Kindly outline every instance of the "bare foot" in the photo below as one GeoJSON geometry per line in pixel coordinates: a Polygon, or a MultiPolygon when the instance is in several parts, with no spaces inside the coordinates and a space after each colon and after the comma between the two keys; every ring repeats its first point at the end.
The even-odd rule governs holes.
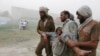
{"type": "Polygon", "coordinates": [[[77,52],[77,56],[84,56],[92,52],[92,51],[81,50],[77,52]]]}

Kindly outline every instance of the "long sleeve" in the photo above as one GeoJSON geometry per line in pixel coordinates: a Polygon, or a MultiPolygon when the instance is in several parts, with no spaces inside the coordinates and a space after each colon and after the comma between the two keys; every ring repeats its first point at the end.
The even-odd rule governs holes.
{"type": "Polygon", "coordinates": [[[48,36],[52,36],[55,35],[55,32],[45,32],[48,36]]]}
{"type": "Polygon", "coordinates": [[[69,22],[64,26],[62,35],[61,36],[64,42],[65,42],[69,39],[76,40],[77,38],[76,39],[77,35],[77,31],[78,27],[76,23],[74,21],[70,21],[72,22],[69,22]]]}
{"type": "Polygon", "coordinates": [[[38,32],[40,29],[40,20],[39,20],[37,28],[37,32],[40,33],[38,32]]]}
{"type": "Polygon", "coordinates": [[[96,23],[93,27],[91,31],[91,40],[94,41],[99,41],[100,32],[99,23],[96,23]]]}
{"type": "Polygon", "coordinates": [[[49,18],[49,22],[50,26],[49,29],[50,27],[50,32],[54,32],[55,30],[55,24],[53,19],[50,15],[49,18]]]}

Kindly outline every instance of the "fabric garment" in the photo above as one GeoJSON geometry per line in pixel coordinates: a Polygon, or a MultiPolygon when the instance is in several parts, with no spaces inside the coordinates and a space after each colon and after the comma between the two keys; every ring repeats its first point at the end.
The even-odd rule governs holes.
{"type": "Polygon", "coordinates": [[[91,17],[92,16],[92,12],[90,8],[87,6],[82,6],[82,7],[78,9],[78,13],[82,16],[87,17],[91,17]]]}
{"type": "Polygon", "coordinates": [[[65,47],[61,55],[54,55],[57,56],[70,56],[69,53],[71,51],[66,50],[66,49],[65,47]]]}
{"type": "MultiPolygon", "coordinates": [[[[45,32],[54,32],[55,31],[55,27],[54,22],[52,17],[48,15],[46,19],[47,19],[47,22],[46,22],[44,27],[44,22],[40,19],[38,23],[37,30],[39,30],[45,32]]],[[[42,56],[42,51],[45,47],[46,55],[47,56],[53,56],[52,51],[52,49],[50,48],[52,48],[50,44],[50,38],[48,36],[48,42],[46,43],[45,44],[42,36],[41,35],[41,39],[36,49],[36,55],[38,56],[42,56]]]]}
{"type": "Polygon", "coordinates": [[[28,22],[24,20],[20,20],[19,23],[19,29],[21,30],[25,30],[27,27],[28,22]]]}
{"type": "Polygon", "coordinates": [[[50,41],[49,43],[45,43],[43,38],[42,37],[37,47],[35,52],[37,56],[42,56],[42,51],[45,47],[45,50],[46,56],[53,56],[51,44],[50,46],[50,41]]]}
{"type": "Polygon", "coordinates": [[[52,43],[53,42],[57,42],[56,38],[57,39],[59,36],[55,33],[57,32],[45,32],[47,35],[48,36],[50,37],[50,42],[52,43]]]}
{"type": "Polygon", "coordinates": [[[70,20],[75,21],[74,19],[74,15],[70,13],[70,20]]]}
{"type": "Polygon", "coordinates": [[[69,19],[67,19],[64,23],[62,29],[63,32],[61,36],[63,41],[64,41],[64,43],[69,39],[71,39],[75,41],[76,39],[77,41],[77,35],[78,27],[77,23],[69,19]]]}
{"type": "MultiPolygon", "coordinates": [[[[99,41],[99,25],[98,27],[99,24],[95,21],[90,18],[89,18],[82,24],[81,25],[79,29],[79,33],[78,31],[79,35],[79,41],[85,42],[90,41],[99,41]]],[[[96,48],[92,49],[85,47],[80,47],[81,49],[86,50],[91,50],[93,52],[88,55],[86,56],[96,56],[96,48]]]]}
{"type": "Polygon", "coordinates": [[[67,54],[66,53],[68,52],[64,52],[68,50],[65,49],[65,44],[60,42],[58,38],[59,36],[55,33],[57,32],[46,32],[47,35],[50,36],[50,41],[52,46],[52,50],[55,56],[63,56],[61,55],[66,56],[67,54]]]}
{"type": "MultiPolygon", "coordinates": [[[[76,22],[69,19],[67,19],[64,23],[62,29],[63,32],[61,36],[62,38],[63,43],[65,43],[70,39],[74,41],[77,41],[77,34],[78,26],[76,22]]],[[[67,52],[66,51],[67,55],[65,56],[74,56],[72,49],[68,46],[66,44],[66,48],[67,52]]]]}
{"type": "Polygon", "coordinates": [[[48,13],[49,9],[47,7],[41,6],[43,7],[40,7],[39,11],[43,11],[47,13],[48,13]]]}
{"type": "Polygon", "coordinates": [[[55,25],[52,17],[48,15],[46,19],[48,20],[46,22],[44,27],[44,22],[40,19],[38,23],[37,30],[43,31],[46,32],[54,32],[55,30],[55,25]]]}

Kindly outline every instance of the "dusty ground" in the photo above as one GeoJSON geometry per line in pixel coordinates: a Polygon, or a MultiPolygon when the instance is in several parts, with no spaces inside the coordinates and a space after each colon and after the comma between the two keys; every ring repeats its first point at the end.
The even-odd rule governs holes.
{"type": "MultiPolygon", "coordinates": [[[[19,31],[21,30],[15,29],[11,29],[11,25],[10,27],[7,26],[5,27],[0,28],[0,56],[37,56],[35,54],[35,50],[38,43],[40,39],[39,36],[36,31],[36,28],[34,28],[34,25],[31,30],[19,31]]],[[[100,43],[99,43],[97,51],[97,56],[100,56],[100,43]]],[[[45,52],[43,50],[43,55],[45,56],[45,52]]]]}
{"type": "MultiPolygon", "coordinates": [[[[32,30],[29,30],[21,31],[17,29],[12,29],[14,30],[9,30],[1,31],[0,34],[0,56],[37,56],[35,54],[35,50],[38,43],[40,39],[39,38],[38,33],[37,35],[36,31],[32,30]]],[[[45,55],[44,52],[43,54],[45,55]]]]}
{"type": "MultiPolygon", "coordinates": [[[[0,47],[0,56],[36,56],[34,52],[35,52],[36,47],[39,41],[39,38],[38,37],[36,38],[24,41],[19,43],[17,42],[10,45],[11,44],[7,44],[3,46],[5,47],[0,47]]],[[[99,48],[97,49],[98,51],[97,56],[100,56],[99,52],[100,54],[100,47],[99,48]]],[[[43,51],[44,56],[45,56],[45,53],[43,51]]],[[[99,47],[100,45],[99,43],[99,47]]],[[[3,45],[3,44],[2,43],[2,45],[3,45]]]]}

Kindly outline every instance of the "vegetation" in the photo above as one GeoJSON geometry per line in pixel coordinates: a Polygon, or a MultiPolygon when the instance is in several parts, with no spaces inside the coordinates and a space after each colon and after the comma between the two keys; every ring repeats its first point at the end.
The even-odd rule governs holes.
{"type": "Polygon", "coordinates": [[[25,41],[31,40],[37,37],[38,37],[36,30],[36,24],[34,22],[30,22],[28,25],[28,29],[26,30],[19,30],[18,27],[18,23],[16,22],[13,23],[11,22],[5,25],[1,25],[0,28],[0,47],[5,46],[9,45],[7,44],[11,45],[15,43],[19,43],[25,41]]]}

